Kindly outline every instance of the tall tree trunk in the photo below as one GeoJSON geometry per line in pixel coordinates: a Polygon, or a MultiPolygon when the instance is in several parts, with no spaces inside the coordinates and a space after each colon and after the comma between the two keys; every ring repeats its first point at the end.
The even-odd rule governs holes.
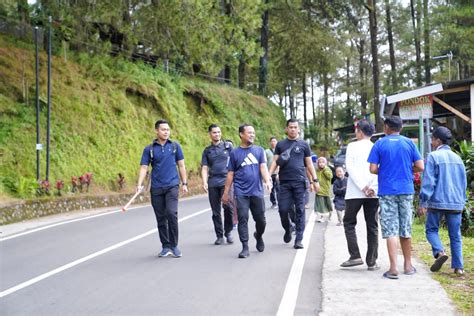
{"type": "MultiPolygon", "coordinates": [[[[410,7],[411,11],[412,23],[414,35],[414,39],[416,58],[416,75],[415,80],[416,86],[421,86],[422,82],[421,77],[421,57],[420,36],[420,29],[418,24],[417,21],[419,21],[419,17],[417,17],[418,13],[418,9],[415,9],[415,5],[414,0],[410,0],[410,7]]],[[[417,6],[418,8],[418,3],[417,6]]]]}
{"type": "Polygon", "coordinates": [[[238,86],[240,89],[244,89],[245,87],[245,81],[246,71],[245,73],[246,63],[244,57],[244,52],[242,49],[241,55],[239,59],[238,72],[238,86]]]}
{"type": "Polygon", "coordinates": [[[365,73],[366,71],[364,54],[365,46],[365,40],[361,37],[359,41],[358,52],[359,50],[359,74],[360,96],[360,104],[362,111],[363,114],[365,114],[367,109],[367,101],[368,97],[367,94],[366,75],[365,73]]]}
{"type": "Polygon", "coordinates": [[[306,92],[307,89],[306,84],[306,75],[304,72],[303,76],[302,85],[303,99],[303,103],[304,121],[304,126],[305,128],[309,125],[306,123],[308,122],[307,117],[307,109],[306,92]]]}
{"type": "Polygon", "coordinates": [[[389,45],[390,64],[391,66],[391,77],[392,91],[396,92],[398,89],[397,77],[396,70],[396,63],[394,49],[393,37],[392,26],[390,6],[390,0],[385,0],[386,19],[387,25],[387,29],[389,45]]]}
{"type": "Polygon", "coordinates": [[[289,107],[290,117],[291,118],[295,118],[295,114],[294,97],[292,91],[292,85],[290,82],[288,85],[289,107]]]}
{"type": "MultiPolygon", "coordinates": [[[[225,64],[223,69],[220,73],[220,77],[223,78],[224,83],[229,84],[231,83],[231,69],[229,65],[225,64]]],[[[227,0],[221,0],[221,9],[223,13],[227,16],[230,16],[232,13],[232,6],[231,1],[227,0]]],[[[226,39],[226,43],[230,40],[226,39]]]]}
{"type": "Polygon", "coordinates": [[[124,0],[123,3],[123,10],[122,12],[123,24],[127,26],[120,31],[123,35],[123,40],[120,49],[123,49],[126,53],[130,55],[133,53],[129,50],[131,50],[131,46],[129,40],[129,38],[128,33],[129,27],[131,31],[132,22],[130,10],[131,10],[131,5],[130,0],[124,0]]]}
{"type": "MultiPolygon", "coordinates": [[[[345,123],[349,123],[351,120],[352,115],[351,114],[350,95],[350,63],[351,59],[349,55],[346,60],[346,112],[346,116],[344,120],[345,123]]],[[[352,48],[352,43],[351,46],[351,52],[353,47],[352,48]]]]}
{"type": "Polygon", "coordinates": [[[288,106],[289,102],[287,100],[289,99],[288,90],[288,85],[285,85],[284,88],[284,92],[285,94],[284,99],[285,103],[284,101],[285,108],[284,106],[285,120],[288,116],[288,106]]]}
{"type": "Polygon", "coordinates": [[[261,95],[266,95],[267,86],[268,66],[268,50],[269,28],[269,13],[268,6],[269,0],[265,0],[265,10],[262,15],[262,20],[261,35],[260,42],[264,52],[263,56],[260,57],[259,64],[259,80],[258,89],[261,95]]]}
{"type": "Polygon", "coordinates": [[[376,6],[376,0],[368,0],[369,20],[370,33],[371,41],[372,65],[373,83],[374,96],[373,97],[373,104],[376,123],[376,127],[378,131],[382,131],[383,125],[382,119],[380,117],[380,106],[379,97],[380,93],[379,80],[379,69],[378,54],[377,31],[376,6]]]}
{"type": "Polygon", "coordinates": [[[312,107],[313,121],[313,125],[317,126],[316,125],[316,114],[315,110],[314,93],[314,78],[315,77],[311,76],[311,99],[312,107]]]}
{"type": "Polygon", "coordinates": [[[324,71],[322,75],[323,76],[323,80],[324,98],[324,124],[325,130],[324,135],[325,133],[325,138],[326,144],[328,140],[329,120],[329,102],[328,98],[329,98],[328,94],[329,82],[328,74],[324,71]]]}
{"type": "Polygon", "coordinates": [[[423,0],[423,15],[424,37],[424,63],[425,77],[425,81],[427,84],[431,83],[431,72],[430,49],[430,28],[429,19],[428,4],[429,6],[428,0],[423,0]]]}

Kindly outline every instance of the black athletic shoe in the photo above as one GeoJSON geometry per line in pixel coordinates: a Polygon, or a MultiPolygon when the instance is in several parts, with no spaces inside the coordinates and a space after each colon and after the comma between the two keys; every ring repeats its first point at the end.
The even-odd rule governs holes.
{"type": "Polygon", "coordinates": [[[430,266],[430,271],[435,272],[439,271],[444,263],[448,260],[448,256],[444,253],[439,253],[435,261],[431,267],[430,266]]]}
{"type": "Polygon", "coordinates": [[[246,247],[245,245],[240,253],[239,252],[238,258],[245,258],[249,257],[249,251],[248,246],[246,247]]]}
{"type": "Polygon", "coordinates": [[[294,248],[297,249],[303,249],[304,247],[302,243],[302,242],[297,240],[296,242],[295,240],[294,248]]]}
{"type": "Polygon", "coordinates": [[[228,244],[232,244],[234,241],[232,235],[229,233],[226,237],[227,242],[228,244]]]}
{"type": "Polygon", "coordinates": [[[290,230],[286,231],[285,232],[285,233],[283,237],[284,242],[287,243],[291,242],[292,238],[292,235],[290,230]]]}
{"type": "Polygon", "coordinates": [[[255,237],[257,241],[256,245],[256,249],[260,252],[263,252],[265,248],[265,245],[262,237],[258,238],[256,232],[254,232],[254,237],[255,237]]]}

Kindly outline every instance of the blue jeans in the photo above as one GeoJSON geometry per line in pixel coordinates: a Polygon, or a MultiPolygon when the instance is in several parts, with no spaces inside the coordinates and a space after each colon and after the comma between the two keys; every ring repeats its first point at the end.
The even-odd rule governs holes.
{"type": "Polygon", "coordinates": [[[460,228],[462,219],[462,213],[450,213],[432,209],[428,209],[426,224],[425,226],[427,239],[432,247],[433,256],[437,256],[437,254],[444,251],[444,249],[438,233],[439,229],[439,224],[442,217],[444,214],[446,221],[449,235],[452,261],[451,268],[456,269],[463,269],[462,240],[460,228]]]}

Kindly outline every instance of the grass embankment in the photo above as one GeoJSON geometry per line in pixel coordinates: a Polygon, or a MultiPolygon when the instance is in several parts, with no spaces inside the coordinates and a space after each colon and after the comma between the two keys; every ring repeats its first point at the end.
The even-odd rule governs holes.
{"type": "MultiPolygon", "coordinates": [[[[447,261],[439,272],[432,273],[432,277],[440,283],[457,306],[465,315],[474,315],[474,237],[469,237],[463,236],[463,255],[464,259],[465,273],[462,277],[456,276],[450,266],[451,258],[447,261]]],[[[430,267],[434,260],[432,256],[430,244],[426,241],[424,223],[421,223],[420,219],[416,218],[413,224],[413,247],[418,257],[424,261],[430,267]]],[[[444,246],[448,255],[450,255],[449,240],[448,233],[445,227],[440,230],[440,236],[444,246]]]]}
{"type": "MultiPolygon", "coordinates": [[[[130,188],[135,182],[142,150],[154,137],[154,122],[161,117],[170,121],[172,132],[171,138],[181,143],[191,180],[197,180],[202,150],[208,143],[207,126],[212,123],[220,124],[224,138],[231,139],[238,145],[237,128],[243,121],[254,125],[257,133],[257,143],[266,146],[269,135],[281,135],[284,127],[284,117],[280,109],[263,97],[255,96],[238,89],[202,81],[169,75],[145,65],[128,62],[117,58],[93,57],[83,54],[65,61],[63,57],[53,56],[52,81],[51,149],[50,181],[53,187],[56,180],[61,179],[68,185],[72,176],[78,176],[91,171],[96,192],[114,190],[118,172],[124,174],[130,188]]],[[[0,198],[16,197],[25,198],[33,196],[36,173],[36,152],[34,54],[33,48],[0,35],[0,179],[0,198]]],[[[41,77],[41,143],[46,144],[46,73],[46,55],[42,52],[40,61],[41,77]]],[[[45,178],[45,149],[41,153],[41,178],[45,178]]]]}

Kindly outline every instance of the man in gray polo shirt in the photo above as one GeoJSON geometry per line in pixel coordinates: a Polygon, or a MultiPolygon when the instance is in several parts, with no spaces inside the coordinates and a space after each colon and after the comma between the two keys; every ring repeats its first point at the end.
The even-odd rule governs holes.
{"type": "Polygon", "coordinates": [[[221,213],[222,197],[224,190],[225,181],[227,176],[229,159],[232,148],[231,142],[221,141],[221,131],[219,126],[215,124],[210,124],[208,131],[212,144],[205,148],[202,154],[202,158],[201,162],[202,168],[201,172],[203,188],[207,192],[212,211],[212,218],[217,239],[214,243],[218,245],[224,244],[224,235],[228,243],[233,243],[231,232],[233,228],[233,211],[230,204],[223,204],[224,214],[224,226],[223,226],[221,213]]]}

